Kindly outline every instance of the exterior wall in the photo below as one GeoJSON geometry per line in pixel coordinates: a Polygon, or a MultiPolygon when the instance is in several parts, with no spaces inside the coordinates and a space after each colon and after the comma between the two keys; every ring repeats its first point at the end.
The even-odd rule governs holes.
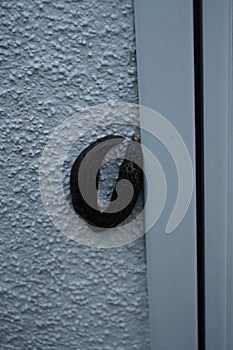
{"type": "Polygon", "coordinates": [[[131,0],[79,0],[48,1],[44,0],[1,1],[1,35],[0,52],[1,68],[0,105],[1,123],[1,189],[0,282],[0,349],[86,349],[149,350],[147,290],[144,237],[125,247],[104,250],[79,246],[56,230],[45,212],[40,197],[38,174],[40,158],[50,132],[60,123],[75,112],[85,107],[110,100],[137,102],[137,85],[133,20],[133,5],[131,0]]]}

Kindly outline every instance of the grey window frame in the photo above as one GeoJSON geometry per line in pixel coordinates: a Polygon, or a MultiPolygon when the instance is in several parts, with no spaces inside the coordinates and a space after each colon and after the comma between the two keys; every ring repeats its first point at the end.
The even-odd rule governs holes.
{"type": "Polygon", "coordinates": [[[233,272],[232,260],[233,256],[232,194],[233,173],[232,168],[232,134],[232,113],[231,109],[232,97],[232,0],[203,0],[203,47],[204,67],[203,71],[204,85],[204,122],[205,176],[205,278],[206,350],[220,349],[233,350],[233,326],[232,322],[233,310],[232,282],[233,272]]]}
{"type": "MultiPolygon", "coordinates": [[[[205,258],[204,262],[205,272],[205,350],[233,350],[233,224],[232,220],[233,204],[233,151],[233,135],[231,106],[232,100],[232,0],[202,0],[203,22],[203,97],[204,133],[204,202],[205,258]]],[[[191,154],[195,167],[195,136],[193,37],[193,0],[135,0],[135,14],[138,72],[139,100],[141,104],[156,110],[169,119],[177,128],[184,139],[191,154]]],[[[146,236],[148,268],[148,280],[151,338],[151,349],[162,350],[198,350],[197,282],[196,219],[195,201],[196,191],[188,213],[174,235],[169,237],[162,233],[163,227],[157,224],[146,236]]],[[[143,135],[143,143],[150,147],[150,139],[143,135]]]]}
{"type": "MultiPolygon", "coordinates": [[[[189,150],[195,168],[195,147],[194,72],[193,31],[193,0],[135,0],[136,46],[138,67],[139,103],[157,111],[164,116],[175,126],[182,136],[189,150]]],[[[197,330],[197,282],[196,259],[196,219],[195,190],[187,215],[177,229],[170,235],[166,235],[164,226],[160,221],[146,234],[148,279],[150,320],[151,350],[177,349],[182,350],[197,350],[198,343],[197,330]]],[[[154,148],[150,140],[146,135],[142,135],[142,142],[150,148],[154,148]]],[[[176,179],[172,178],[170,174],[166,174],[167,180],[177,188],[176,179]]]]}

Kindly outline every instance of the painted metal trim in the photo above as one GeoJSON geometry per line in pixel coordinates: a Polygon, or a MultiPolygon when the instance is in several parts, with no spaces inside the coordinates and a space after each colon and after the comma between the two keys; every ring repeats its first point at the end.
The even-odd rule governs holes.
{"type": "MultiPolygon", "coordinates": [[[[157,111],[167,118],[177,129],[183,137],[191,155],[194,167],[195,167],[195,127],[194,94],[193,9],[193,0],[135,0],[135,16],[139,93],[139,103],[157,111]]],[[[172,207],[167,205],[161,219],[146,235],[148,276],[151,344],[151,350],[197,350],[198,346],[197,325],[197,292],[196,239],[196,213],[195,190],[193,199],[187,214],[178,228],[170,235],[165,234],[166,219],[172,207]]],[[[152,150],[161,159],[161,163],[166,162],[166,158],[163,152],[150,136],[143,132],[142,139],[143,144],[152,150]]],[[[166,171],[167,181],[170,185],[169,189],[174,193],[177,188],[177,182],[173,172],[166,171]]]]}
{"type": "Polygon", "coordinates": [[[206,350],[213,350],[233,350],[232,314],[233,316],[232,276],[233,272],[232,259],[233,248],[232,201],[232,117],[231,110],[232,92],[231,88],[232,74],[232,0],[203,0],[203,22],[204,64],[204,118],[205,174],[205,246],[206,304],[206,350]]]}

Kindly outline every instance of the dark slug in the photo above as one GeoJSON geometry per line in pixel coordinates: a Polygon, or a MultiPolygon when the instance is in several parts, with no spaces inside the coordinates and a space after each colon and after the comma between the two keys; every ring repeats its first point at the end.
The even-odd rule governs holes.
{"type": "MultiPolygon", "coordinates": [[[[84,183],[84,190],[89,189],[92,181],[90,174],[92,174],[94,169],[100,169],[104,158],[111,148],[121,144],[125,139],[124,137],[111,135],[99,139],[90,145],[80,153],[73,164],[70,176],[70,188],[73,207],[76,213],[80,215],[88,224],[92,225],[94,230],[98,228],[106,229],[116,227],[126,219],[129,217],[140,193],[143,187],[142,156],[141,148],[139,142],[130,143],[127,147],[124,159],[119,169],[117,182],[123,179],[130,181],[133,187],[133,193],[131,201],[122,209],[116,212],[107,212],[98,210],[97,197],[97,192],[99,184],[99,170],[96,176],[96,190],[94,196],[94,208],[87,203],[83,197],[79,186],[78,175],[79,177],[80,167],[82,162],[89,152],[94,151],[97,145],[98,151],[96,151],[87,164],[85,168],[85,172],[82,174],[84,183]],[[130,160],[125,159],[129,156],[130,160]],[[110,141],[110,147],[108,142],[104,141],[110,141]],[[139,145],[136,148],[135,145],[139,145]]],[[[117,195],[116,186],[115,186],[111,196],[110,203],[117,199],[117,195]]]]}

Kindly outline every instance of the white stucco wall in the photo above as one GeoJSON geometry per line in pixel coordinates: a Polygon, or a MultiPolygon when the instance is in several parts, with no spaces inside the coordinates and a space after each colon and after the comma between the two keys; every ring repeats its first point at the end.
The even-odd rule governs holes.
{"type": "Polygon", "coordinates": [[[1,129],[1,175],[0,294],[0,349],[37,349],[120,350],[149,350],[147,288],[144,237],[125,247],[104,250],[82,246],[64,236],[55,228],[44,210],[40,195],[38,173],[40,158],[50,132],[60,123],[75,112],[83,108],[111,100],[137,102],[137,84],[133,19],[133,4],[131,0],[61,0],[55,1],[37,0],[1,1],[0,8],[1,16],[0,50],[1,72],[0,101],[1,129]]]}

